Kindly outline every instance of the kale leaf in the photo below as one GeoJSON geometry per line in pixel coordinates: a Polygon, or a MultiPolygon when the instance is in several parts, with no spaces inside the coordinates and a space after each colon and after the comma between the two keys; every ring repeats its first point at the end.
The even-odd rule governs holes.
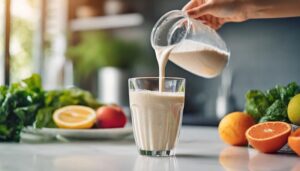
{"type": "Polygon", "coordinates": [[[77,88],[62,90],[45,91],[42,86],[41,78],[38,74],[33,74],[32,76],[26,79],[16,83],[14,83],[9,86],[0,86],[0,141],[19,141],[20,137],[20,132],[24,127],[33,125],[38,128],[47,127],[51,128],[56,127],[52,119],[53,112],[57,109],[64,106],[71,105],[80,105],[89,106],[93,108],[96,108],[102,105],[88,92],[77,88]]]}
{"type": "Polygon", "coordinates": [[[251,90],[246,93],[246,100],[245,111],[259,122],[274,121],[281,121],[290,122],[287,115],[287,107],[290,100],[293,97],[297,94],[300,93],[300,87],[295,82],[291,82],[293,83],[290,83],[286,86],[278,86],[278,85],[271,89],[264,92],[259,90],[251,90]]]}
{"type": "Polygon", "coordinates": [[[13,83],[10,87],[2,86],[0,88],[0,141],[18,141],[20,137],[20,132],[23,127],[30,125],[34,122],[36,113],[37,113],[39,107],[43,105],[44,100],[44,92],[41,85],[41,80],[40,75],[34,74],[29,78],[21,81],[17,83],[13,83]]]}

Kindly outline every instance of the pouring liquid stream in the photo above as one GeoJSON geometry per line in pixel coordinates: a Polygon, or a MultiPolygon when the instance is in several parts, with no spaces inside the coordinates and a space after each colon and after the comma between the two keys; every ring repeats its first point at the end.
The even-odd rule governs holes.
{"type": "Polygon", "coordinates": [[[158,63],[159,71],[159,92],[163,92],[165,87],[165,81],[164,83],[165,75],[165,71],[166,65],[168,61],[172,50],[175,46],[173,45],[174,46],[162,47],[155,47],[155,50],[158,63]]]}

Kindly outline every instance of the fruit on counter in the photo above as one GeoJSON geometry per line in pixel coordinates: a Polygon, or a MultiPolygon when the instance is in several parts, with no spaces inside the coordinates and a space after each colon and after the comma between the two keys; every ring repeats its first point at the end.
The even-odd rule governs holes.
{"type": "Polygon", "coordinates": [[[101,106],[101,105],[89,92],[76,88],[60,90],[55,90],[47,91],[43,89],[41,77],[37,74],[34,74],[30,77],[25,79],[18,82],[13,83],[9,86],[4,85],[0,86],[0,141],[20,141],[20,134],[22,129],[27,126],[33,126],[37,128],[50,127],[56,127],[52,117],[55,110],[64,106],[71,105],[81,105],[88,106],[95,109],[101,106]]]}
{"type": "Polygon", "coordinates": [[[102,105],[92,96],[90,92],[82,90],[78,88],[73,88],[69,89],[55,90],[48,91],[44,93],[44,103],[39,110],[36,116],[34,124],[34,127],[39,128],[47,127],[48,128],[56,128],[56,126],[53,120],[53,115],[54,111],[62,107],[70,105],[79,105],[91,107],[91,108],[96,109],[102,105]]]}
{"type": "Polygon", "coordinates": [[[276,121],[278,122],[267,122],[261,123],[254,125],[247,130],[246,132],[246,136],[248,141],[250,145],[259,151],[265,153],[272,153],[276,152],[280,149],[287,143],[289,135],[291,134],[291,125],[285,122],[280,122],[276,121]]]}
{"type": "Polygon", "coordinates": [[[257,122],[275,121],[279,121],[290,122],[287,112],[287,107],[291,98],[295,96],[296,94],[300,93],[300,86],[296,84],[298,83],[293,82],[291,83],[290,83],[286,86],[275,86],[275,88],[270,89],[266,91],[256,90],[249,90],[246,94],[246,100],[245,109],[246,113],[247,113],[253,117],[254,117],[257,122]]]}
{"type": "Polygon", "coordinates": [[[288,117],[289,119],[293,124],[300,125],[300,94],[297,94],[297,95],[293,97],[290,101],[288,105],[288,117]]]}
{"type": "Polygon", "coordinates": [[[126,115],[125,114],[121,108],[117,106],[103,106],[99,108],[98,108],[96,113],[97,115],[96,126],[99,128],[119,128],[124,127],[127,121],[126,115]]]}
{"type": "Polygon", "coordinates": [[[291,149],[299,156],[300,156],[300,128],[298,129],[291,134],[288,139],[288,144],[291,149]]]}
{"type": "Polygon", "coordinates": [[[241,112],[234,112],[227,115],[223,118],[219,124],[218,130],[220,138],[226,143],[230,144],[231,145],[247,145],[247,140],[245,134],[246,130],[250,127],[255,124],[255,122],[253,118],[245,113],[241,112]]]}
{"type": "Polygon", "coordinates": [[[59,109],[55,111],[53,115],[53,119],[55,123],[59,128],[74,129],[86,129],[91,128],[94,124],[96,120],[96,114],[95,110],[89,107],[77,105],[72,105],[70,106],[66,106],[59,109]]]}

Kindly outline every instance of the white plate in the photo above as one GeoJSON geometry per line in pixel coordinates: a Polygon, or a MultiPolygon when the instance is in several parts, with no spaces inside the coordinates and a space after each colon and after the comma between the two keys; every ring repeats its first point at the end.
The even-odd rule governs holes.
{"type": "Polygon", "coordinates": [[[132,134],[132,126],[128,126],[124,128],[120,128],[100,129],[71,129],[51,128],[44,128],[38,129],[31,127],[27,127],[22,130],[24,133],[35,134],[33,135],[49,136],[54,137],[61,136],[66,138],[83,139],[117,139],[126,137],[132,134]]]}

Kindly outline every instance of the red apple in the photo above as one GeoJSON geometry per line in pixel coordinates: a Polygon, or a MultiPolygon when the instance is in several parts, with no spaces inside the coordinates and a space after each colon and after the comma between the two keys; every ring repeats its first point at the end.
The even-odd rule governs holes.
{"type": "Polygon", "coordinates": [[[103,106],[99,108],[98,108],[96,113],[97,115],[97,117],[96,124],[98,128],[119,128],[124,127],[127,121],[125,114],[121,108],[122,107],[114,106],[103,106]]]}

